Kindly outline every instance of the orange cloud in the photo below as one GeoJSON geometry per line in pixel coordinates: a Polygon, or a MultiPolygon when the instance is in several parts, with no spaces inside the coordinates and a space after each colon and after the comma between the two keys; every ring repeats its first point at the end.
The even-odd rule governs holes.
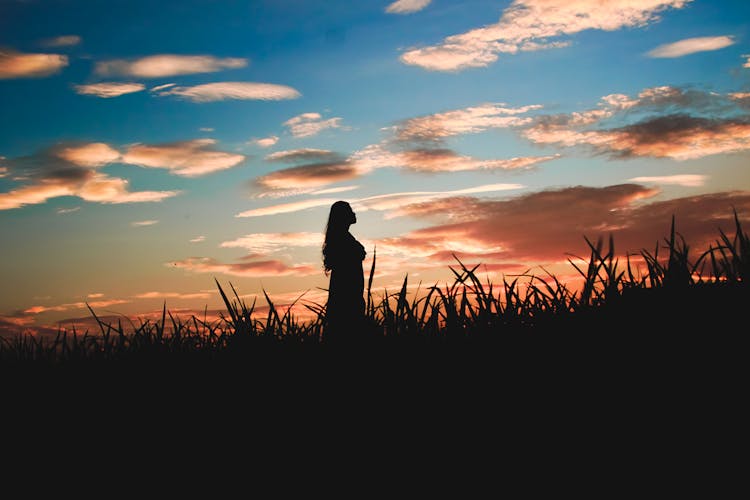
{"type": "MultiPolygon", "coordinates": [[[[87,302],[76,302],[74,303],[69,303],[52,306],[44,306],[40,305],[27,308],[24,312],[28,314],[38,314],[51,311],[58,312],[74,309],[83,309],[87,307],[87,302]]],[[[88,305],[92,307],[108,307],[115,305],[129,303],[129,301],[120,299],[114,299],[110,300],[106,300],[89,302],[88,305]]]]}
{"type": "Polygon", "coordinates": [[[179,191],[145,191],[129,192],[128,181],[121,178],[111,177],[97,171],[97,168],[120,159],[120,153],[104,143],[61,145],[34,155],[9,160],[9,169],[30,184],[25,185],[0,194],[0,210],[18,208],[27,205],[44,203],[48,199],[64,196],[76,196],[87,201],[106,203],[116,203],[156,202],[178,195],[179,191]]]}
{"type": "Polygon", "coordinates": [[[591,29],[611,31],[623,28],[643,26],[658,19],[658,14],[670,8],[679,9],[688,4],[691,0],[617,0],[605,2],[598,0],[515,0],[503,13],[499,22],[446,38],[440,44],[408,50],[400,58],[403,63],[437,71],[458,71],[468,68],[488,66],[498,60],[498,54],[566,46],[566,41],[548,40],[551,38],[574,34],[591,29]]]}
{"type": "Polygon", "coordinates": [[[122,157],[122,162],[152,168],[164,168],[178,175],[188,177],[200,176],[234,167],[244,160],[246,156],[215,150],[212,146],[217,142],[212,139],[195,139],[195,140],[153,145],[137,144],[129,147],[122,157]]]}
{"type": "Polygon", "coordinates": [[[640,157],[645,156],[681,160],[694,159],[716,154],[737,152],[750,149],[750,117],[744,108],[745,102],[742,93],[722,94],[664,86],[645,89],[633,98],[620,94],[615,94],[603,97],[597,109],[567,114],[537,116],[533,123],[522,131],[523,136],[535,143],[552,144],[568,147],[582,145],[617,158],[640,157]],[[635,117],[640,121],[628,123],[635,117]],[[611,118],[613,125],[607,126],[611,118]]]}
{"type": "Polygon", "coordinates": [[[355,178],[361,175],[361,171],[353,161],[340,161],[316,163],[297,166],[275,171],[255,179],[255,183],[262,187],[277,190],[316,187],[355,178]]]}
{"type": "Polygon", "coordinates": [[[449,149],[420,149],[401,152],[396,154],[404,167],[421,172],[452,172],[472,170],[511,170],[528,168],[539,163],[556,159],[560,155],[552,155],[537,157],[521,157],[497,160],[482,160],[459,155],[449,149]]]}
{"type": "Polygon", "coordinates": [[[68,59],[66,55],[39,53],[22,53],[10,50],[0,50],[0,79],[27,78],[37,78],[49,76],[59,72],[60,70],[68,65],[68,59]]]}
{"type": "Polygon", "coordinates": [[[485,200],[469,197],[435,200],[404,207],[404,211],[427,220],[436,220],[438,224],[414,231],[399,237],[381,239],[376,242],[379,253],[417,259],[444,259],[453,253],[500,266],[504,263],[533,262],[541,265],[564,262],[570,252],[587,258],[588,252],[584,236],[595,242],[598,237],[613,236],[617,252],[623,259],[626,252],[636,253],[645,248],[652,252],[656,243],[668,235],[670,219],[675,214],[677,229],[697,252],[706,249],[709,242],[717,241],[719,227],[729,234],[733,230],[732,207],[736,208],[742,220],[750,217],[750,192],[720,193],[648,203],[659,191],[634,184],[624,184],[601,188],[577,187],[533,193],[506,200],[485,200]]]}
{"type": "Polygon", "coordinates": [[[597,150],[621,158],[645,156],[681,160],[700,158],[716,154],[737,152],[750,149],[750,122],[746,119],[715,119],[691,116],[686,114],[675,114],[646,119],[635,124],[617,128],[581,132],[565,128],[543,124],[528,129],[523,134],[535,143],[554,143],[566,146],[583,145],[591,146],[597,150]]]}
{"type": "Polygon", "coordinates": [[[193,293],[165,292],[152,291],[150,292],[146,292],[132,296],[133,298],[140,299],[178,299],[182,300],[203,299],[208,299],[212,295],[206,292],[193,293]]]}
{"type": "Polygon", "coordinates": [[[516,108],[508,107],[503,103],[486,103],[477,106],[437,113],[405,120],[392,128],[396,139],[402,141],[434,141],[457,135],[483,132],[495,128],[505,128],[521,126],[531,122],[531,118],[518,116],[541,108],[541,105],[529,105],[516,108]]]}
{"type": "Polygon", "coordinates": [[[75,145],[62,147],[55,152],[58,157],[74,164],[86,167],[99,167],[108,163],[112,163],[120,158],[120,153],[105,143],[89,143],[87,144],[75,145]]]}

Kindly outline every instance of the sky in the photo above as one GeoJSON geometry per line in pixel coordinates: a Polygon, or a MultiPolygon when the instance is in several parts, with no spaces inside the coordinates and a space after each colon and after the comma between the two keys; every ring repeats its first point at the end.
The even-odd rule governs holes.
{"type": "Polygon", "coordinates": [[[329,207],[339,199],[351,203],[359,221],[349,229],[366,247],[365,273],[377,255],[373,289],[395,291],[407,276],[412,289],[450,282],[458,259],[493,282],[523,272],[574,280],[576,272],[569,261],[589,255],[586,240],[613,237],[618,256],[653,248],[668,235],[671,219],[693,249],[707,248],[723,231],[733,233],[733,210],[750,227],[750,5],[747,1],[669,0],[386,0],[148,1],[0,0],[0,332],[43,331],[72,327],[90,316],[87,303],[102,317],[143,318],[166,307],[184,317],[222,308],[216,284],[232,285],[248,303],[267,292],[276,305],[325,302],[328,277],[323,273],[321,247],[329,207]]]}

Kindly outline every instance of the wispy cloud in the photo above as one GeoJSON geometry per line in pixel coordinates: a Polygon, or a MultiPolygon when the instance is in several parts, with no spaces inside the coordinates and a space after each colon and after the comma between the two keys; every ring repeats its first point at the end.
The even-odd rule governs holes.
{"type": "Polygon", "coordinates": [[[241,212],[235,215],[235,217],[256,217],[286,213],[290,213],[323,206],[329,206],[337,200],[332,198],[318,198],[298,201],[253,209],[241,212]]]}
{"type": "Polygon", "coordinates": [[[519,116],[535,110],[541,109],[542,105],[530,105],[519,107],[509,107],[503,103],[485,103],[477,106],[453,110],[407,119],[390,128],[397,140],[402,141],[437,141],[450,137],[465,134],[479,133],[490,129],[516,127],[529,123],[532,119],[527,116],[519,116]]]}
{"type": "Polygon", "coordinates": [[[409,149],[395,152],[387,150],[383,145],[372,145],[355,153],[352,158],[360,167],[361,171],[365,172],[377,168],[389,167],[402,168],[424,173],[452,172],[478,170],[513,170],[529,168],[541,163],[555,159],[560,155],[554,155],[523,157],[517,157],[506,159],[479,159],[464,155],[460,155],[452,150],[445,148],[425,148],[409,149]]]}
{"type": "Polygon", "coordinates": [[[724,48],[732,45],[737,42],[730,36],[717,36],[715,37],[700,37],[684,39],[673,43],[662,45],[648,52],[647,55],[654,58],[675,58],[700,52],[712,51],[724,48]]]}
{"type": "Polygon", "coordinates": [[[165,265],[170,267],[179,268],[198,273],[218,273],[246,277],[263,277],[286,276],[292,275],[301,276],[316,274],[322,272],[320,267],[306,264],[290,265],[276,259],[254,260],[255,256],[251,256],[234,263],[224,263],[212,258],[204,257],[192,257],[181,260],[169,262],[165,265]]]}
{"type": "Polygon", "coordinates": [[[60,70],[68,65],[68,59],[65,55],[41,53],[23,53],[6,49],[0,49],[0,79],[29,78],[39,78],[49,76],[59,72],[60,70]]]}
{"type": "Polygon", "coordinates": [[[228,248],[243,248],[255,254],[267,254],[295,247],[319,247],[323,242],[323,237],[322,233],[305,232],[293,232],[291,233],[252,233],[239,238],[221,243],[219,247],[228,248]]]}
{"type": "Polygon", "coordinates": [[[342,186],[312,191],[309,194],[317,195],[338,193],[351,191],[354,190],[359,189],[360,186],[355,185],[351,186],[342,186]]]}
{"type": "Polygon", "coordinates": [[[140,299],[176,299],[183,300],[206,299],[210,298],[211,294],[204,292],[191,293],[169,292],[152,291],[138,294],[133,296],[133,298],[140,299]]]}
{"type": "Polygon", "coordinates": [[[616,0],[605,2],[594,0],[515,0],[503,13],[498,22],[460,34],[446,37],[441,44],[408,50],[399,58],[406,64],[419,66],[425,69],[439,71],[456,71],[468,68],[488,66],[496,61],[500,53],[514,54],[520,51],[538,50],[568,45],[567,40],[553,40],[558,37],[573,35],[582,31],[592,29],[611,31],[623,28],[644,26],[657,20],[660,13],[670,8],[679,9],[688,4],[691,0],[616,0]]]}
{"type": "Polygon", "coordinates": [[[95,72],[100,75],[107,76],[119,76],[141,78],[155,78],[189,74],[216,72],[220,70],[241,68],[247,66],[248,60],[244,58],[219,58],[208,55],[190,55],[160,54],[134,59],[117,59],[98,62],[95,67],[95,72]]]}
{"type": "Polygon", "coordinates": [[[75,206],[77,207],[65,208],[60,208],[56,210],[56,213],[60,215],[71,213],[79,211],[81,207],[79,206],[75,206]]]}
{"type": "Polygon", "coordinates": [[[0,194],[0,210],[19,208],[26,205],[43,203],[49,199],[64,196],[76,196],[86,201],[118,204],[123,203],[156,202],[178,195],[180,191],[143,191],[129,192],[128,181],[117,177],[111,177],[97,170],[104,165],[120,158],[120,153],[104,143],[84,143],[82,144],[63,144],[30,156],[7,160],[9,170],[26,184],[6,192],[0,194]]]}
{"type": "Polygon", "coordinates": [[[299,138],[308,137],[316,135],[322,131],[327,129],[342,128],[341,123],[342,117],[335,117],[324,120],[319,113],[310,112],[301,114],[291,118],[283,123],[289,130],[294,137],[299,138]]]}
{"type": "MultiPolygon", "coordinates": [[[[438,191],[398,192],[349,200],[361,210],[395,210],[404,205],[429,200],[460,195],[503,191],[524,188],[519,184],[488,184],[458,190],[438,191]]],[[[329,206],[338,199],[332,198],[316,198],[275,205],[240,212],[235,217],[255,217],[295,212],[323,206],[329,206]]]]}
{"type": "Polygon", "coordinates": [[[33,306],[24,310],[25,313],[30,314],[38,314],[51,311],[58,312],[74,309],[83,309],[89,306],[96,308],[97,306],[102,308],[122,304],[129,303],[129,300],[117,299],[110,299],[112,300],[93,301],[88,303],[84,302],[67,303],[53,306],[47,306],[41,305],[33,306]]]}
{"type": "Polygon", "coordinates": [[[268,83],[246,82],[216,82],[187,87],[173,86],[156,91],[158,95],[163,96],[173,95],[187,99],[194,102],[201,103],[227,100],[231,99],[238,100],[262,100],[269,101],[294,99],[301,96],[300,92],[289,86],[268,83]]]}
{"type": "Polygon", "coordinates": [[[73,86],[78,94],[87,95],[92,95],[103,98],[108,98],[117,97],[125,94],[137,92],[144,90],[145,86],[139,83],[113,82],[106,82],[108,83],[85,84],[73,86]]]}
{"type": "Polygon", "coordinates": [[[289,150],[275,152],[270,154],[265,157],[265,161],[278,162],[291,162],[328,159],[327,160],[340,158],[340,155],[329,150],[306,148],[289,150]]]}
{"type": "Polygon", "coordinates": [[[706,175],[688,174],[675,174],[677,175],[663,176],[647,176],[635,177],[627,180],[630,182],[650,184],[671,185],[675,185],[687,187],[698,187],[703,186],[708,178],[706,175]]]}
{"type": "Polygon", "coordinates": [[[266,148],[271,147],[277,143],[279,139],[277,136],[268,136],[270,137],[250,139],[249,143],[252,144],[259,146],[257,147],[266,148]]]}
{"type": "Polygon", "coordinates": [[[131,222],[131,226],[136,227],[143,227],[158,224],[159,220],[144,220],[140,221],[137,221],[131,222]]]}
{"type": "Polygon", "coordinates": [[[743,64],[743,68],[750,68],[750,55],[742,55],[742,57],[747,58],[745,63],[743,64]]]}
{"type": "Polygon", "coordinates": [[[198,236],[189,240],[189,242],[193,243],[197,243],[205,241],[205,236],[201,235],[199,236],[198,236]]]}
{"type": "Polygon", "coordinates": [[[79,35],[63,35],[59,36],[45,39],[41,41],[41,45],[48,47],[65,47],[77,45],[81,43],[82,39],[79,35]]]}
{"type": "Polygon", "coordinates": [[[177,175],[188,177],[200,176],[234,167],[239,164],[245,159],[244,155],[216,150],[213,145],[217,142],[213,139],[206,138],[187,141],[177,142],[153,145],[137,144],[130,146],[122,157],[122,162],[152,168],[164,168],[177,175]]]}
{"type": "Polygon", "coordinates": [[[387,13],[398,14],[407,14],[419,11],[428,6],[431,2],[431,0],[397,0],[387,6],[385,10],[387,13]]]}

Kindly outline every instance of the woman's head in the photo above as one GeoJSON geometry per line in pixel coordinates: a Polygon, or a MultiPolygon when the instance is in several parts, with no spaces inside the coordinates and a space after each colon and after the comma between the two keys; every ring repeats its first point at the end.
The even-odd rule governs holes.
{"type": "Polygon", "coordinates": [[[326,232],[334,231],[347,230],[350,225],[356,223],[356,215],[348,202],[339,200],[333,203],[330,209],[326,232]]]}

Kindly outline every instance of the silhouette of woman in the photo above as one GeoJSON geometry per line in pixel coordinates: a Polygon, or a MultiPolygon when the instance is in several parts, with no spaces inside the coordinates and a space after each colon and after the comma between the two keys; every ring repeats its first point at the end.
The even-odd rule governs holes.
{"type": "Polygon", "coordinates": [[[366,254],[364,246],[357,241],[349,231],[350,225],[356,223],[356,215],[349,204],[344,201],[336,201],[331,207],[325,233],[325,238],[322,250],[325,274],[330,275],[324,339],[325,342],[339,344],[343,342],[350,343],[362,335],[365,303],[363,298],[364,282],[362,263],[366,254]]]}

